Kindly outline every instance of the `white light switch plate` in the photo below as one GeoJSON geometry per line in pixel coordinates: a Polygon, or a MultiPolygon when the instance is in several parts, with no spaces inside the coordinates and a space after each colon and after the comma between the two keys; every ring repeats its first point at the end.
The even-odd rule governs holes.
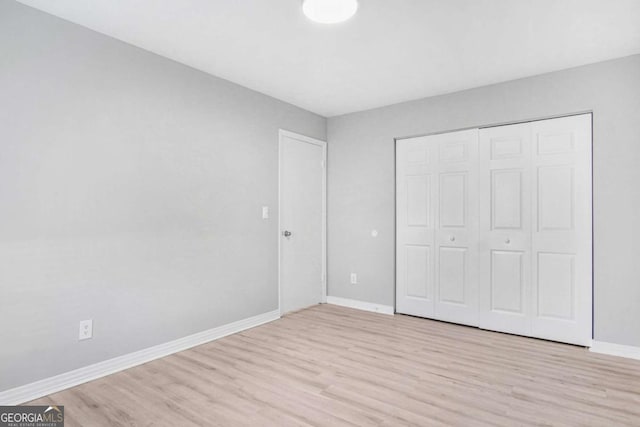
{"type": "Polygon", "coordinates": [[[80,321],[79,330],[79,340],[83,340],[92,338],[92,319],[88,319],[90,320],[86,320],[80,321]]]}
{"type": "Polygon", "coordinates": [[[262,219],[268,219],[269,217],[269,207],[267,206],[263,206],[262,209],[262,219]]]}

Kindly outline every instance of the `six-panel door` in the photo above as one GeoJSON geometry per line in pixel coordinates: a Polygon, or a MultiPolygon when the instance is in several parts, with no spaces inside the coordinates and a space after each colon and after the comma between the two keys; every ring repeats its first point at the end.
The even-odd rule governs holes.
{"type": "Polygon", "coordinates": [[[401,140],[397,142],[397,274],[396,303],[398,312],[460,323],[495,330],[589,346],[591,338],[591,115],[570,117],[401,140]]]}

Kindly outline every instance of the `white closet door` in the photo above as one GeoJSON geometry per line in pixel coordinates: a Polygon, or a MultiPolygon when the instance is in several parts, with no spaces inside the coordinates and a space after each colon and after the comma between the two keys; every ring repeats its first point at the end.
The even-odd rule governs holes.
{"type": "Polygon", "coordinates": [[[396,308],[397,312],[477,326],[477,129],[446,134],[406,139],[397,141],[397,257],[396,308]]]}
{"type": "Polygon", "coordinates": [[[591,115],[581,115],[514,125],[482,129],[480,135],[480,327],[581,345],[590,345],[592,317],[591,139],[591,115]]]}
{"type": "Polygon", "coordinates": [[[430,137],[431,142],[437,149],[437,181],[433,190],[437,206],[435,218],[435,287],[434,291],[435,307],[435,318],[442,320],[474,326],[478,325],[478,179],[478,129],[469,130],[438,135],[430,137]]]}
{"type": "Polygon", "coordinates": [[[425,317],[434,317],[434,227],[433,184],[436,179],[435,166],[437,148],[429,143],[429,136],[398,140],[396,146],[396,308],[396,312],[425,317]]]}
{"type": "Polygon", "coordinates": [[[401,140],[397,141],[397,276],[396,307],[398,312],[524,335],[583,345],[590,345],[592,326],[591,114],[401,140]]]}
{"type": "Polygon", "coordinates": [[[592,255],[591,114],[531,122],[533,166],[533,193],[532,276],[533,298],[532,336],[582,345],[590,345],[592,336],[592,255]]]}
{"type": "Polygon", "coordinates": [[[480,168],[480,300],[480,319],[479,324],[481,328],[523,335],[531,335],[531,150],[530,125],[527,123],[481,129],[479,154],[480,168]]]}

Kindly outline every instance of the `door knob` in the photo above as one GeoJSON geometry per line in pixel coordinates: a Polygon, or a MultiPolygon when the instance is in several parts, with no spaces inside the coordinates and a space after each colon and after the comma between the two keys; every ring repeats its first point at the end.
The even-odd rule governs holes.
{"type": "Polygon", "coordinates": [[[282,236],[289,237],[293,234],[289,231],[284,230],[282,234],[284,235],[282,236]]]}
{"type": "Polygon", "coordinates": [[[449,240],[452,242],[456,241],[455,240],[455,236],[450,236],[449,240]]]}
{"type": "Polygon", "coordinates": [[[505,241],[506,244],[510,244],[510,240],[508,237],[505,241]]]}

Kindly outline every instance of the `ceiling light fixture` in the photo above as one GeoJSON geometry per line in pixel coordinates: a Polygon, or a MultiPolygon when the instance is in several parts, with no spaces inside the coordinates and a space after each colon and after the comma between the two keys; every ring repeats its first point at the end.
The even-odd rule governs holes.
{"type": "Polygon", "coordinates": [[[325,24],[331,24],[345,21],[352,17],[356,12],[358,8],[358,0],[303,0],[303,4],[302,6],[304,14],[313,21],[325,24]]]}

